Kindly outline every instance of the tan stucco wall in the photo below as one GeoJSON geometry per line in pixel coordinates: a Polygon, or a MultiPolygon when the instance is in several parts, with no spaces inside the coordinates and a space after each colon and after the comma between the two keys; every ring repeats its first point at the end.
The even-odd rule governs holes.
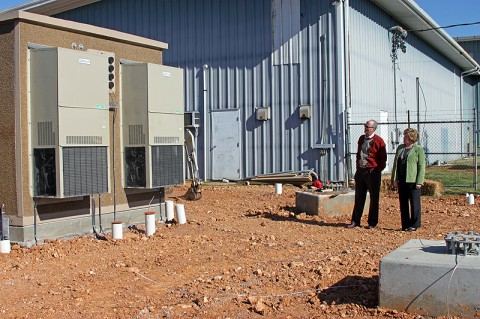
{"type": "Polygon", "coordinates": [[[15,168],[15,65],[14,52],[15,34],[14,29],[15,25],[13,21],[0,23],[0,204],[5,204],[5,212],[12,213],[17,211],[15,168]]]}
{"type": "MultiPolygon", "coordinates": [[[[11,221],[12,225],[29,225],[33,224],[34,204],[30,188],[30,176],[29,137],[30,133],[28,119],[28,44],[31,43],[45,46],[71,48],[73,42],[84,45],[85,51],[89,49],[115,53],[116,60],[115,64],[116,94],[110,98],[119,104],[119,80],[120,60],[127,60],[162,64],[162,53],[160,49],[154,49],[118,42],[111,40],[34,24],[30,22],[20,21],[18,30],[19,68],[18,72],[20,105],[20,130],[15,133],[21,134],[20,145],[16,145],[21,148],[21,165],[16,168],[21,170],[21,180],[17,181],[21,191],[21,205],[10,204],[11,221]]],[[[1,156],[2,170],[5,169],[8,176],[9,187],[0,191],[7,198],[15,198],[15,165],[13,160],[14,136],[13,86],[13,71],[9,71],[7,84],[0,84],[0,89],[9,92],[7,101],[0,101],[0,108],[10,111],[2,117],[8,119],[0,127],[3,139],[4,134],[8,136],[7,143],[2,141],[0,147],[6,151],[9,156],[1,156]]],[[[111,212],[113,208],[113,178],[115,178],[116,190],[116,210],[125,209],[131,206],[122,187],[121,173],[120,130],[120,118],[118,109],[115,119],[115,154],[110,146],[111,158],[115,160],[115,175],[110,163],[111,174],[110,193],[102,195],[102,208],[104,212],[111,212]]],[[[89,214],[90,201],[87,196],[82,199],[72,200],[57,200],[52,204],[44,204],[46,200],[41,200],[37,207],[40,221],[47,221],[52,218],[61,218],[89,214]]],[[[12,64],[14,50],[13,45],[13,33],[6,34],[8,41],[0,40],[0,52],[3,60],[4,52],[7,53],[4,63],[12,64]]],[[[152,192],[134,195],[137,203],[148,201],[152,198],[152,192]]],[[[110,111],[110,127],[113,128],[114,111],[110,111]]],[[[13,65],[8,67],[13,70],[13,65]]],[[[114,145],[112,139],[110,145],[114,145]]]]}

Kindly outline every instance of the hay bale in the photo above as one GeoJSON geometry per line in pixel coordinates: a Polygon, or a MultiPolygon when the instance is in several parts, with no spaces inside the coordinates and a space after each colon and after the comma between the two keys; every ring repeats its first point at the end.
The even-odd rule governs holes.
{"type": "MultiPolygon", "coordinates": [[[[442,182],[433,180],[425,180],[422,189],[422,195],[431,196],[435,198],[439,198],[443,196],[444,188],[442,182]]],[[[396,190],[393,189],[391,182],[391,175],[383,175],[381,182],[381,192],[389,194],[392,193],[396,193],[396,190]]]]}
{"type": "Polygon", "coordinates": [[[424,184],[422,187],[422,195],[426,195],[431,196],[435,198],[439,198],[443,196],[444,189],[443,184],[442,182],[433,180],[425,180],[424,184]]]}

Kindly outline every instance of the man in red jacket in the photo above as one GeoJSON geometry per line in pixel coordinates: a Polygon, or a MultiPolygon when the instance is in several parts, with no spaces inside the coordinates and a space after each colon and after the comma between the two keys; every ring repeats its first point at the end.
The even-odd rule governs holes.
{"type": "Polygon", "coordinates": [[[347,228],[354,228],[360,226],[362,216],[366,199],[367,190],[370,194],[370,203],[368,219],[368,228],[375,228],[378,223],[379,199],[381,183],[381,176],[382,172],[386,166],[387,155],[385,142],[379,135],[375,134],[378,124],[375,120],[368,120],[364,126],[364,135],[360,136],[356,155],[356,172],[354,177],[355,181],[355,202],[352,214],[351,223],[347,228]]]}

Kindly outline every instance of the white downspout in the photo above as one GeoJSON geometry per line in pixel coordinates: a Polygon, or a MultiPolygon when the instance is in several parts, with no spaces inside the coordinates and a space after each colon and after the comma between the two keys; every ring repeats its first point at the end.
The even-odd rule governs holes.
{"type": "Polygon", "coordinates": [[[336,62],[337,67],[335,71],[336,79],[336,85],[337,117],[341,114],[341,121],[337,120],[338,127],[337,132],[338,159],[344,158],[344,176],[345,180],[348,180],[345,167],[346,153],[346,144],[345,140],[346,128],[345,126],[346,122],[345,116],[346,108],[346,78],[347,80],[346,71],[346,47],[347,39],[346,35],[347,31],[347,22],[348,0],[338,0],[334,2],[335,7],[335,19],[336,17],[335,32],[336,62]]]}
{"type": "Polygon", "coordinates": [[[203,67],[203,175],[203,180],[206,181],[207,179],[207,120],[206,122],[207,114],[207,95],[208,91],[207,87],[207,76],[208,68],[209,68],[208,64],[204,64],[203,67]]]}
{"type": "MultiPolygon", "coordinates": [[[[461,71],[460,84],[460,96],[459,100],[460,108],[460,120],[463,121],[463,106],[464,108],[463,101],[463,95],[464,97],[463,87],[464,77],[479,72],[479,68],[475,68],[470,70],[462,72],[461,71]]],[[[462,154],[463,152],[464,147],[463,142],[463,134],[460,134],[461,142],[460,140],[461,146],[460,150],[462,154]]],[[[461,132],[463,132],[463,122],[461,122],[461,132]]]]}
{"type": "Polygon", "coordinates": [[[350,71],[349,52],[350,48],[349,43],[349,0],[344,0],[344,39],[344,45],[343,49],[344,57],[344,102],[343,115],[342,124],[343,122],[344,145],[343,150],[344,148],[344,178],[346,185],[344,186],[349,187],[348,168],[347,164],[348,144],[349,135],[347,123],[347,110],[348,110],[350,101],[349,96],[350,89],[349,85],[350,79],[350,71]]]}

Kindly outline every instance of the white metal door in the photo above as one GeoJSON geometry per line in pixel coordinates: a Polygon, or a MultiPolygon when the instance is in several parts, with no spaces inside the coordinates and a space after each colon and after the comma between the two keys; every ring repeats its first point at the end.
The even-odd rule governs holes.
{"type": "Polygon", "coordinates": [[[212,163],[212,179],[215,180],[227,179],[238,180],[240,179],[241,156],[240,137],[240,113],[238,109],[234,109],[230,110],[217,110],[211,112],[212,126],[212,145],[211,149],[212,163]]]}

